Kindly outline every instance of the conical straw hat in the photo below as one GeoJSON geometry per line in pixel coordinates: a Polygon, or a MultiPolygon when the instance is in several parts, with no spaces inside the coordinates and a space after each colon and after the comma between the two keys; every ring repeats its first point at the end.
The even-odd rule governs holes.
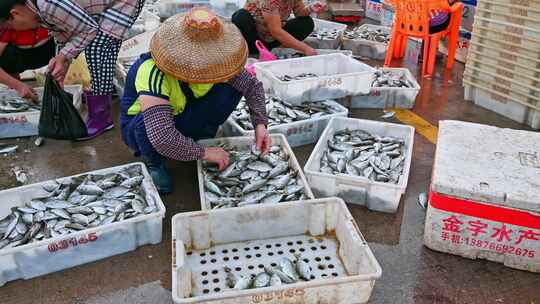
{"type": "Polygon", "coordinates": [[[242,71],[246,62],[248,54],[247,45],[240,32],[233,23],[224,23],[213,13],[208,8],[195,7],[188,13],[178,14],[165,21],[154,35],[151,41],[150,48],[151,54],[159,69],[164,72],[182,81],[190,83],[213,83],[222,82],[233,77],[242,71]]]}

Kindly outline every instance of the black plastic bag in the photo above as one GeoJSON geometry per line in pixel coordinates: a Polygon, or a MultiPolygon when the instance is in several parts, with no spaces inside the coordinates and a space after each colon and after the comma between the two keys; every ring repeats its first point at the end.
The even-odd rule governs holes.
{"type": "Polygon", "coordinates": [[[48,72],[45,80],[40,119],[38,128],[39,132],[39,136],[57,139],[68,140],[73,140],[87,136],[87,129],[85,124],[79,113],[73,104],[73,95],[64,91],[48,72]]]}

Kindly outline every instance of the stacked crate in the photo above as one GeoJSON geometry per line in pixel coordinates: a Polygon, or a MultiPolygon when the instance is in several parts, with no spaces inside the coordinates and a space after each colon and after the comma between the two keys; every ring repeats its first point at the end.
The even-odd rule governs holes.
{"type": "Polygon", "coordinates": [[[472,100],[477,104],[519,122],[524,123],[535,129],[540,129],[540,90],[539,86],[540,78],[540,0],[497,0],[491,1],[481,0],[478,1],[471,42],[463,81],[465,88],[465,99],[472,100]]]}

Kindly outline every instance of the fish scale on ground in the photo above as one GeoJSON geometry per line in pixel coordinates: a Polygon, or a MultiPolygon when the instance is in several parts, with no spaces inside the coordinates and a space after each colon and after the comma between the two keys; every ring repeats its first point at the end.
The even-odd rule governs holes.
{"type": "MultiPolygon", "coordinates": [[[[303,103],[300,105],[293,105],[281,100],[279,97],[269,96],[266,99],[266,108],[269,122],[268,127],[271,127],[293,122],[316,118],[340,112],[340,109],[328,103],[328,101],[310,102],[303,103]]],[[[250,118],[248,106],[244,101],[241,101],[235,110],[231,115],[231,118],[237,122],[244,130],[253,130],[250,118]]]]}
{"type": "Polygon", "coordinates": [[[305,199],[304,185],[296,171],[289,164],[289,157],[280,146],[272,146],[271,151],[263,157],[256,149],[236,151],[228,147],[224,147],[230,154],[230,164],[224,171],[218,172],[216,167],[203,161],[203,182],[206,199],[213,209],[235,207],[263,203],[277,203],[285,201],[292,201],[305,199]]]}
{"type": "Polygon", "coordinates": [[[73,178],[67,181],[47,183],[41,188],[50,194],[45,196],[31,199],[25,206],[13,207],[10,214],[0,220],[0,248],[10,248],[53,237],[66,235],[77,231],[108,224],[157,211],[154,201],[146,201],[142,195],[140,187],[144,178],[140,166],[136,165],[127,168],[120,172],[101,176],[89,174],[73,178]],[[101,189],[98,185],[101,180],[113,181],[117,186],[107,189],[101,189]]]}
{"type": "Polygon", "coordinates": [[[405,156],[404,143],[402,139],[391,137],[382,137],[377,135],[373,135],[363,130],[354,130],[347,129],[335,132],[332,139],[328,141],[328,148],[323,154],[320,159],[320,171],[324,173],[333,174],[344,174],[363,177],[379,182],[398,183],[403,172],[405,156]]]}

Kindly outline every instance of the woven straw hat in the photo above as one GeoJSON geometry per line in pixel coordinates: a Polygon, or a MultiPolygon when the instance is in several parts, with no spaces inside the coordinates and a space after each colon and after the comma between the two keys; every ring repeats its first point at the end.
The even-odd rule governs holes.
{"type": "Polygon", "coordinates": [[[230,79],[242,71],[246,62],[248,54],[247,45],[240,32],[233,23],[224,23],[213,13],[209,9],[196,7],[186,14],[178,14],[166,20],[152,38],[150,48],[153,59],[160,70],[182,81],[190,83],[216,83],[230,79]]]}

